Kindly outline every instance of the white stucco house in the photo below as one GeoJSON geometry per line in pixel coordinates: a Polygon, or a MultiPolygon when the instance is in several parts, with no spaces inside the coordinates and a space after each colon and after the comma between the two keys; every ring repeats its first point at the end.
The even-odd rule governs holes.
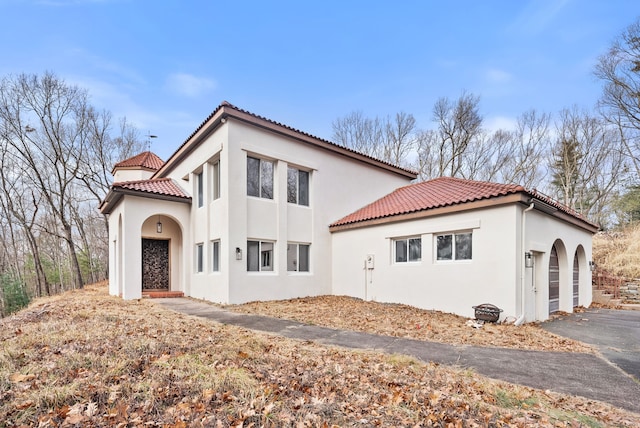
{"type": "Polygon", "coordinates": [[[416,174],[238,108],[224,101],[165,162],[148,151],[114,166],[114,183],[99,210],[108,216],[110,231],[109,292],[127,299],[141,298],[144,293],[167,291],[221,303],[238,303],[328,294],[345,295],[383,302],[396,302],[473,317],[473,306],[489,302],[503,309],[502,316],[525,321],[543,320],[556,310],[571,312],[575,306],[591,304],[591,239],[598,226],[540,193],[518,186],[445,178],[413,184],[416,174]]]}

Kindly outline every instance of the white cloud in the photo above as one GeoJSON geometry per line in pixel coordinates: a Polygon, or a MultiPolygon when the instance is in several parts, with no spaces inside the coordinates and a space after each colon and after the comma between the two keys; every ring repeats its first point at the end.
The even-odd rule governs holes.
{"type": "Polygon", "coordinates": [[[503,70],[493,68],[486,71],[486,76],[489,81],[493,83],[506,83],[512,79],[512,75],[509,73],[503,70]]]}
{"type": "Polygon", "coordinates": [[[517,126],[517,119],[513,117],[499,116],[494,116],[492,117],[486,117],[484,121],[484,128],[491,131],[495,131],[499,129],[508,130],[515,130],[517,126]]]}
{"type": "Polygon", "coordinates": [[[168,90],[176,94],[192,98],[203,94],[216,88],[216,82],[210,78],[200,77],[185,73],[174,73],[167,77],[165,85],[168,90]]]}

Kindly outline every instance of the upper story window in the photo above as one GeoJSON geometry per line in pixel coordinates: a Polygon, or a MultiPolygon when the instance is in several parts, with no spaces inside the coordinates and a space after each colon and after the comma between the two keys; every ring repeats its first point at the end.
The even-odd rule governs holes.
{"type": "Polygon", "coordinates": [[[204,187],[203,178],[203,174],[204,173],[200,172],[195,174],[196,183],[197,195],[197,205],[198,207],[202,207],[204,203],[204,196],[203,191],[204,187]]]}
{"type": "Polygon", "coordinates": [[[220,161],[216,160],[212,166],[212,199],[215,200],[220,198],[220,161]]]}
{"type": "Polygon", "coordinates": [[[416,262],[421,261],[422,246],[421,237],[412,237],[410,238],[394,239],[395,261],[397,263],[416,262]]]}
{"type": "Polygon", "coordinates": [[[288,202],[300,205],[307,206],[309,205],[309,172],[300,170],[289,166],[287,173],[287,198],[288,202]]]}
{"type": "Polygon", "coordinates": [[[442,261],[465,260],[472,260],[472,232],[464,232],[460,233],[441,234],[436,236],[436,244],[437,260],[442,261]]]}
{"type": "Polygon", "coordinates": [[[247,195],[269,199],[273,199],[274,177],[274,163],[263,159],[259,159],[251,157],[247,157],[247,195]]]}

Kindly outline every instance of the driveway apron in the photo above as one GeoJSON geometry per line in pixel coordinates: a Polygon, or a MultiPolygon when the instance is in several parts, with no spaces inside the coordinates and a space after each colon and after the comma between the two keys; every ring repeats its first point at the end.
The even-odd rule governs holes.
{"type": "Polygon", "coordinates": [[[615,366],[595,355],[563,352],[545,352],[486,347],[449,345],[433,342],[386,336],[307,325],[298,322],[256,315],[248,315],[229,312],[203,302],[185,298],[154,299],[154,302],[174,311],[211,320],[217,322],[275,334],[294,339],[309,340],[321,344],[338,346],[353,349],[367,349],[393,354],[403,354],[415,357],[423,361],[469,368],[488,377],[540,389],[576,395],[609,403],[615,406],[640,413],[640,384],[615,366]]]}

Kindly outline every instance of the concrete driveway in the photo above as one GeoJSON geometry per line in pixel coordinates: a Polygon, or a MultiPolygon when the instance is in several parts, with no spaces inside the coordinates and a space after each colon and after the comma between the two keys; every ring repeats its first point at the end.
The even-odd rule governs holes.
{"type": "Polygon", "coordinates": [[[569,314],[544,323],[540,326],[546,330],[559,335],[581,341],[596,346],[605,358],[640,382],[640,311],[628,310],[596,309],[588,309],[584,312],[569,314]]]}

